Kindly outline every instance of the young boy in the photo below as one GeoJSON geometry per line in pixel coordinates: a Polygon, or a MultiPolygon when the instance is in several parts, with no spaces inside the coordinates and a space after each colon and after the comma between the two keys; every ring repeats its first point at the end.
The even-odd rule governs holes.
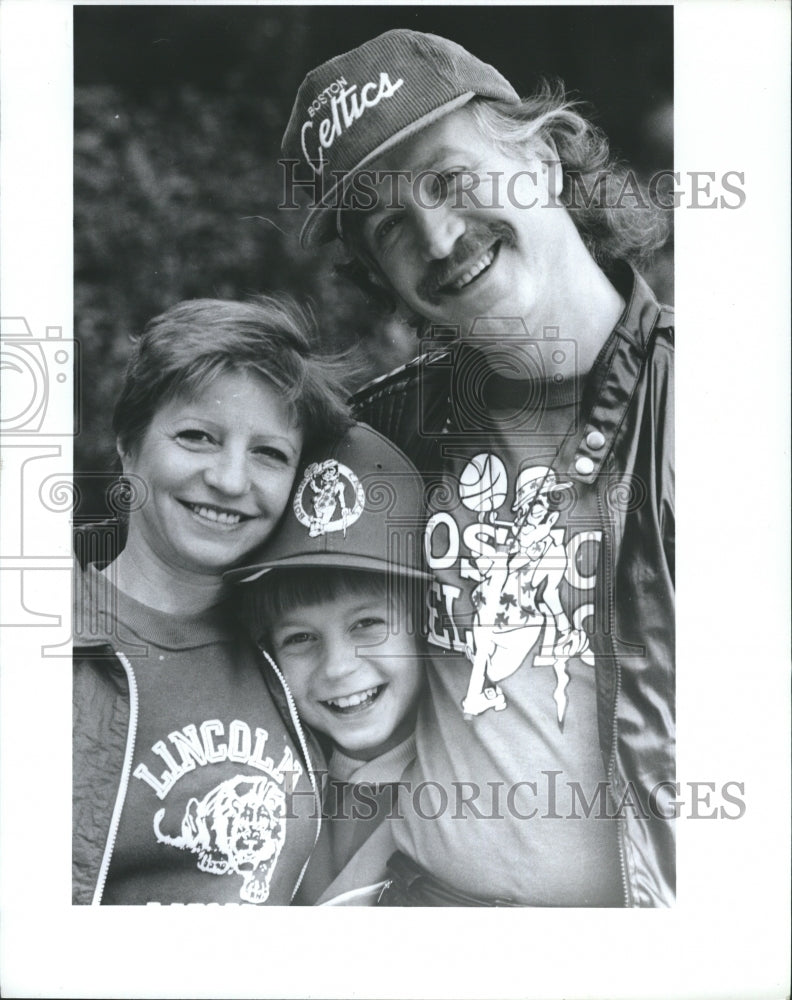
{"type": "Polygon", "coordinates": [[[284,676],[302,719],[319,736],[328,754],[328,779],[325,791],[323,833],[313,855],[298,898],[301,903],[373,904],[385,879],[385,864],[395,848],[386,818],[396,810],[396,785],[414,757],[414,722],[424,683],[422,612],[427,576],[422,567],[423,485],[419,474],[398,448],[367,425],[358,424],[331,447],[307,458],[297,476],[292,502],[278,531],[244,568],[231,574],[237,582],[261,581],[241,591],[248,621],[284,676]]]}

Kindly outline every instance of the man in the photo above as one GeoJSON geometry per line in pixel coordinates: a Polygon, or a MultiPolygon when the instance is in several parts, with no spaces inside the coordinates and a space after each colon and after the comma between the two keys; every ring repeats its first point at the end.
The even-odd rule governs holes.
{"type": "Polygon", "coordinates": [[[392,438],[421,468],[427,488],[426,556],[436,576],[427,618],[434,659],[416,733],[418,758],[404,797],[404,816],[391,824],[399,852],[392,862],[383,904],[469,903],[473,905],[666,906],[674,898],[673,802],[674,754],[672,317],[632,268],[662,241],[662,226],[641,197],[633,177],[611,167],[605,139],[550,87],[524,101],[498,72],[445,38],[396,29],[310,72],[299,91],[283,143],[285,165],[308,167],[315,194],[301,237],[308,248],[339,237],[353,258],[349,273],[411,315],[427,340],[421,357],[355,395],[356,414],[392,438]]]}

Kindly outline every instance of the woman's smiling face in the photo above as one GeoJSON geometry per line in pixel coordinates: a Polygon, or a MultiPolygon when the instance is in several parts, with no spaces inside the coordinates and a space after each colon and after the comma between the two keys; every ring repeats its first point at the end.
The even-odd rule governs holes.
{"type": "Polygon", "coordinates": [[[121,457],[124,474],[137,476],[146,485],[146,503],[130,514],[128,547],[142,546],[150,557],[178,572],[219,575],[268,538],[287,504],[304,438],[277,389],[256,375],[233,372],[219,375],[203,390],[191,397],[177,396],[158,409],[141,441],[121,457]]]}

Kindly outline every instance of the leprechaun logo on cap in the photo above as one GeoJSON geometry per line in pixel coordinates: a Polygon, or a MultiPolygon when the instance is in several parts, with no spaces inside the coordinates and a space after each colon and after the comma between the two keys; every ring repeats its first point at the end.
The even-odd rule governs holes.
{"type": "Polygon", "coordinates": [[[333,459],[309,464],[294,497],[293,510],[298,520],[309,529],[309,536],[313,537],[335,531],[342,530],[345,537],[347,528],[359,518],[365,506],[365,494],[359,479],[349,468],[333,459]]]}

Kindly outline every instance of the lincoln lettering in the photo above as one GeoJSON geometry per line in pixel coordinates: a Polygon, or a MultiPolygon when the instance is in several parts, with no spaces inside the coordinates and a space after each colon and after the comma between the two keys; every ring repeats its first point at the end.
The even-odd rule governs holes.
{"type": "Polygon", "coordinates": [[[286,746],[280,761],[276,766],[272,757],[263,756],[268,737],[268,731],[257,726],[254,735],[246,723],[235,719],[229,724],[227,738],[222,721],[215,719],[205,721],[198,728],[193,724],[185,725],[181,731],[171,732],[168,736],[171,748],[162,739],[155,742],[150,749],[166,764],[166,768],[158,777],[142,762],[133,771],[134,776],[144,781],[154,789],[159,799],[164,799],[175,783],[185,774],[199,767],[227,761],[249,766],[266,774],[281,785],[285,774],[302,770],[300,763],[296,761],[290,748],[286,746]]]}

